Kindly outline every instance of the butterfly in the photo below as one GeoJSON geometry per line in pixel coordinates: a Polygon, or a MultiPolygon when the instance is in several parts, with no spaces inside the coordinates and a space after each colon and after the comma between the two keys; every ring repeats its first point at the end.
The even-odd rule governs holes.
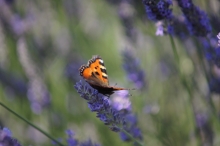
{"type": "Polygon", "coordinates": [[[82,76],[85,80],[87,82],[95,89],[99,91],[98,92],[104,95],[110,96],[110,95],[114,93],[114,91],[123,90],[131,90],[129,89],[122,88],[110,86],[109,85],[108,77],[106,69],[104,65],[104,61],[102,59],[99,55],[95,55],[92,57],[93,58],[89,60],[87,65],[83,65],[79,68],[80,76],[82,76]]]}

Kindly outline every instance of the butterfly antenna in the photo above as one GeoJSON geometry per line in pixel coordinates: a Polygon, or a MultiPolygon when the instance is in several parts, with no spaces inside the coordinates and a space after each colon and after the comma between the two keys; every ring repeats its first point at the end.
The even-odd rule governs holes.
{"type": "Polygon", "coordinates": [[[133,89],[126,89],[129,90],[136,90],[136,88],[131,88],[133,89]]]}

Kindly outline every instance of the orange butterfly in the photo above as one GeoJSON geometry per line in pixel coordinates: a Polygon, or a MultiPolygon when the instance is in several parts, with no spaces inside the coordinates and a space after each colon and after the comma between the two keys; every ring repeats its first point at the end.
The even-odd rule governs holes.
{"type": "Polygon", "coordinates": [[[93,58],[89,60],[87,65],[83,65],[79,68],[80,74],[86,81],[87,82],[94,88],[98,90],[98,92],[103,94],[109,96],[115,92],[113,91],[124,90],[131,90],[129,89],[121,88],[109,86],[108,76],[107,73],[106,69],[104,65],[104,61],[102,59],[99,55],[96,55],[92,57],[93,58]]]}

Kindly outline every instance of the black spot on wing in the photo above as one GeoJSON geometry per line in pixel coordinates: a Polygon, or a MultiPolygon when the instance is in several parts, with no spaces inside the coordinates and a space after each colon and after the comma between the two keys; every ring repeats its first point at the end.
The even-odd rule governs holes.
{"type": "Polygon", "coordinates": [[[102,69],[101,67],[101,72],[105,73],[106,74],[107,74],[106,69],[102,69]]]}
{"type": "Polygon", "coordinates": [[[100,74],[97,72],[94,73],[99,76],[100,74]]]}

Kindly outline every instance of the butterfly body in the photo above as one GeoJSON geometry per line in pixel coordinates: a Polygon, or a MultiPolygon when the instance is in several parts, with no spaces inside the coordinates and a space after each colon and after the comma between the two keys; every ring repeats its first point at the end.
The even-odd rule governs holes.
{"type": "Polygon", "coordinates": [[[99,55],[96,55],[92,57],[93,58],[89,60],[87,65],[83,65],[79,68],[80,74],[86,81],[87,82],[100,93],[106,95],[110,95],[114,93],[114,91],[121,90],[127,90],[129,89],[114,87],[109,85],[108,77],[106,69],[104,65],[104,61],[102,59],[99,55]]]}

